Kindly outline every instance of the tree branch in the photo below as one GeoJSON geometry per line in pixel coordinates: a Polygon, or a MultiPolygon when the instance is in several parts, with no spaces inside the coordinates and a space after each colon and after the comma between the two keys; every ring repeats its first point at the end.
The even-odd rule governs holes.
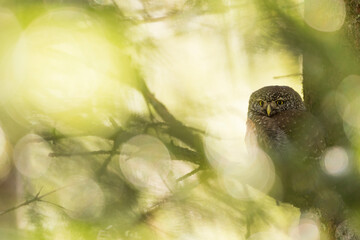
{"type": "Polygon", "coordinates": [[[10,212],[20,208],[24,206],[29,205],[32,203],[39,201],[43,201],[42,199],[47,196],[69,186],[64,186],[66,187],[62,187],[49,192],[42,195],[40,195],[41,189],[39,191],[34,197],[21,203],[20,204],[5,210],[1,212],[0,211],[0,216],[4,215],[10,212]]]}
{"type": "Polygon", "coordinates": [[[116,152],[110,151],[101,150],[97,151],[81,152],[70,152],[66,153],[58,152],[54,152],[49,154],[49,157],[62,157],[77,156],[81,156],[96,155],[100,155],[115,154],[120,154],[120,152],[118,151],[114,151],[116,152]]]}
{"type": "Polygon", "coordinates": [[[201,166],[197,168],[186,174],[181,177],[180,176],[177,180],[176,178],[176,182],[179,182],[185,180],[187,178],[192,176],[201,170],[202,170],[201,166]]]}

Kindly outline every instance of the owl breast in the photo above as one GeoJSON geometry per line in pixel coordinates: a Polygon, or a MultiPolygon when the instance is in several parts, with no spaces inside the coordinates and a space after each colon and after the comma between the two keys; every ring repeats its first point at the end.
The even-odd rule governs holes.
{"type": "Polygon", "coordinates": [[[298,110],[285,110],[287,111],[280,112],[270,117],[262,115],[252,115],[248,120],[248,125],[247,129],[254,132],[259,147],[271,155],[280,155],[284,157],[293,155],[312,156],[316,156],[321,154],[325,147],[325,142],[323,139],[322,128],[313,116],[309,112],[298,110]]]}
{"type": "Polygon", "coordinates": [[[287,145],[289,144],[289,140],[285,132],[277,125],[275,119],[264,116],[259,115],[255,115],[252,119],[249,118],[247,122],[247,129],[246,142],[248,142],[250,135],[252,138],[252,143],[248,144],[249,145],[254,146],[254,144],[264,150],[265,152],[270,153],[274,151],[281,151],[285,150],[287,145]]]}

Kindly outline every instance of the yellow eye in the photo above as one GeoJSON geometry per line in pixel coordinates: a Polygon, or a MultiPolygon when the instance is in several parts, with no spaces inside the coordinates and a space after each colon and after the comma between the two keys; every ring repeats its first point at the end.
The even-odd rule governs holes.
{"type": "Polygon", "coordinates": [[[264,105],[264,101],[261,100],[257,103],[262,107],[264,105]]]}
{"type": "Polygon", "coordinates": [[[283,100],[277,100],[276,103],[277,105],[281,105],[285,103],[284,102],[283,100]]]}

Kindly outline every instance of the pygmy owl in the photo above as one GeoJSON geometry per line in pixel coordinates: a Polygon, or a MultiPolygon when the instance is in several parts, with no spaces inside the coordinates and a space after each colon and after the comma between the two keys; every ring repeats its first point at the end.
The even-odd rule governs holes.
{"type": "Polygon", "coordinates": [[[323,137],[321,126],[312,114],[307,111],[303,102],[299,94],[291,88],[286,86],[266,86],[252,93],[249,101],[247,127],[247,135],[255,136],[256,139],[250,140],[250,144],[258,144],[259,147],[269,154],[284,154],[290,150],[312,156],[316,156],[320,154],[325,147],[323,137]]]}
{"type": "MultiPolygon", "coordinates": [[[[274,163],[277,173],[284,182],[289,185],[286,189],[292,191],[295,189],[291,186],[294,182],[300,186],[303,180],[298,180],[297,175],[304,177],[314,167],[319,163],[318,159],[325,147],[325,143],[321,126],[315,117],[307,111],[303,102],[299,94],[291,88],[286,86],[266,86],[252,93],[249,100],[247,126],[247,131],[245,141],[248,147],[260,148],[270,156],[274,163]]],[[[309,190],[309,186],[300,187],[305,191],[309,190]]]]}

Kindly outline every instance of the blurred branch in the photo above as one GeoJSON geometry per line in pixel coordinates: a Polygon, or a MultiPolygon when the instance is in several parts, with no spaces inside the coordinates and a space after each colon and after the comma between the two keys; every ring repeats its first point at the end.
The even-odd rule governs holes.
{"type": "Polygon", "coordinates": [[[46,203],[54,206],[59,208],[63,210],[68,210],[62,206],[52,202],[46,200],[40,199],[38,201],[46,203]]]}
{"type": "MultiPolygon", "coordinates": [[[[109,140],[113,140],[113,145],[111,150],[100,150],[96,151],[80,152],[54,152],[49,154],[49,157],[63,157],[80,156],[101,155],[109,155],[104,161],[100,167],[97,171],[96,175],[99,177],[104,173],[113,156],[121,153],[118,150],[118,149],[122,143],[127,141],[127,140],[136,135],[126,131],[119,127],[118,130],[109,140]]],[[[70,138],[73,136],[67,136],[63,135],[60,137],[65,138],[70,138]]],[[[58,139],[56,135],[51,138],[46,138],[49,139],[58,139]]],[[[113,124],[115,124],[115,120],[112,120],[113,124]]]]}
{"type": "Polygon", "coordinates": [[[273,79],[290,78],[289,77],[303,76],[302,75],[304,74],[300,73],[293,73],[295,74],[291,74],[279,76],[274,76],[273,79]]]}
{"type": "MultiPolygon", "coordinates": [[[[113,151],[111,151],[99,150],[99,151],[81,152],[71,152],[67,153],[61,152],[54,152],[49,154],[49,157],[63,157],[76,156],[80,156],[97,155],[105,155],[114,153],[113,151]]],[[[115,151],[115,155],[116,154],[120,154],[120,152],[119,151],[115,151]]]]}
{"type": "Polygon", "coordinates": [[[186,174],[181,177],[180,177],[177,179],[175,180],[178,182],[185,180],[187,178],[192,176],[201,170],[201,167],[199,167],[190,172],[186,174]]]}
{"type": "Polygon", "coordinates": [[[166,146],[170,151],[171,153],[175,155],[177,159],[181,159],[184,160],[189,161],[196,164],[201,165],[202,160],[202,156],[195,151],[192,150],[187,148],[178,146],[176,145],[172,142],[168,143],[170,144],[166,144],[166,146]]]}
{"type": "MultiPolygon", "coordinates": [[[[0,211],[0,216],[4,215],[10,212],[18,209],[24,206],[30,205],[32,203],[36,202],[43,201],[42,199],[47,196],[56,192],[66,187],[62,187],[60,188],[59,188],[49,192],[42,195],[40,195],[41,189],[39,191],[34,197],[28,200],[27,200],[20,204],[16,206],[10,208],[1,212],[0,211]]],[[[49,202],[45,201],[48,203],[51,203],[49,202]]],[[[59,206],[59,207],[63,208],[60,206],[59,206]]]]}
{"type": "MultiPolygon", "coordinates": [[[[185,127],[194,132],[196,132],[205,136],[213,137],[214,138],[218,139],[222,139],[221,137],[213,135],[208,133],[204,130],[197,128],[189,126],[187,126],[185,127]]],[[[154,127],[163,126],[168,127],[169,125],[168,123],[164,122],[153,122],[148,124],[147,123],[147,128],[154,127]]]]}
{"type": "Polygon", "coordinates": [[[57,140],[70,138],[81,137],[90,136],[86,134],[72,135],[66,135],[59,133],[55,130],[54,130],[51,136],[43,136],[43,139],[46,141],[57,141],[57,140]]]}
{"type": "Polygon", "coordinates": [[[180,140],[195,150],[200,157],[200,161],[199,164],[203,167],[207,166],[206,157],[204,153],[203,145],[201,137],[198,135],[193,133],[192,129],[186,126],[181,122],[174,117],[168,110],[163,103],[158,100],[150,91],[147,86],[144,80],[141,76],[138,76],[138,84],[137,88],[143,95],[146,101],[150,103],[150,104],[161,118],[163,120],[168,124],[169,128],[169,132],[170,136],[174,137],[180,140]]]}
{"type": "Polygon", "coordinates": [[[121,128],[120,128],[116,134],[115,135],[114,143],[111,152],[110,150],[110,155],[105,159],[101,166],[97,171],[96,175],[99,177],[106,171],[107,167],[111,160],[113,156],[119,153],[118,151],[117,151],[121,144],[125,142],[135,135],[126,131],[121,128]]]}

